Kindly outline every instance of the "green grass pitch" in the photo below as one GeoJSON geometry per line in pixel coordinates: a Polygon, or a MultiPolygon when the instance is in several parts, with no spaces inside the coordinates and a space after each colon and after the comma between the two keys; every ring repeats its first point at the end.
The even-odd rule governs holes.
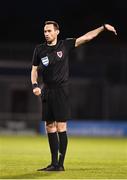
{"type": "Polygon", "coordinates": [[[0,178],[3,179],[127,179],[127,138],[103,138],[73,137],[69,137],[69,141],[67,153],[65,162],[65,166],[66,172],[41,172],[35,171],[39,168],[41,168],[49,164],[50,160],[49,150],[48,145],[47,138],[42,136],[0,136],[0,178]]]}

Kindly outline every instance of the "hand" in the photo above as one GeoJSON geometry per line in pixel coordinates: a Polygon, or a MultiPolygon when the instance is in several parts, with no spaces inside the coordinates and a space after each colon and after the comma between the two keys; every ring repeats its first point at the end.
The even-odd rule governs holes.
{"type": "Polygon", "coordinates": [[[117,33],[114,27],[108,24],[105,24],[105,28],[109,31],[115,32],[114,33],[116,36],[117,34],[117,33]]]}
{"type": "Polygon", "coordinates": [[[38,87],[37,87],[33,89],[33,93],[37,96],[41,95],[41,89],[38,87]]]}

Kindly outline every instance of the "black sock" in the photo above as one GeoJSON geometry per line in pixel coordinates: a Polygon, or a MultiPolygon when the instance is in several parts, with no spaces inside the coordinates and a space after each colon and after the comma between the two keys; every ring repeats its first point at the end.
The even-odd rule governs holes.
{"type": "Polygon", "coordinates": [[[51,156],[51,164],[56,165],[58,164],[58,150],[59,146],[57,133],[56,132],[54,133],[48,133],[48,139],[50,148],[51,156]]]}
{"type": "Polygon", "coordinates": [[[67,134],[65,130],[64,132],[60,132],[58,133],[59,137],[59,154],[60,152],[59,158],[59,162],[58,162],[60,166],[63,166],[66,152],[68,140],[67,138],[67,134]]]}

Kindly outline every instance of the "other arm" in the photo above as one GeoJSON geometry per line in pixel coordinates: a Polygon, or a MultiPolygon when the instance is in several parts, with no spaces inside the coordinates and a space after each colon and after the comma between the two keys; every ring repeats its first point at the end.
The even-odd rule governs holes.
{"type": "Polygon", "coordinates": [[[41,94],[41,90],[38,86],[37,80],[38,78],[38,70],[37,72],[38,66],[32,66],[31,75],[31,80],[33,89],[33,93],[37,96],[39,96],[41,94]]]}
{"type": "Polygon", "coordinates": [[[108,24],[105,24],[105,25],[91,31],[90,31],[82,36],[76,39],[75,46],[76,47],[80,46],[80,45],[90,41],[91,40],[97,36],[106,29],[106,30],[111,31],[116,35],[117,35],[116,31],[114,27],[108,24]]]}

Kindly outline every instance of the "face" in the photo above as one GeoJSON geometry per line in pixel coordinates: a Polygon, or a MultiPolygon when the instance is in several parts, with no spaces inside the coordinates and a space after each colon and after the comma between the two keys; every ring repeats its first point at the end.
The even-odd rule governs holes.
{"type": "Polygon", "coordinates": [[[57,40],[57,37],[59,33],[59,32],[60,31],[55,29],[53,24],[48,24],[44,26],[44,34],[45,38],[48,43],[51,43],[57,40]]]}

